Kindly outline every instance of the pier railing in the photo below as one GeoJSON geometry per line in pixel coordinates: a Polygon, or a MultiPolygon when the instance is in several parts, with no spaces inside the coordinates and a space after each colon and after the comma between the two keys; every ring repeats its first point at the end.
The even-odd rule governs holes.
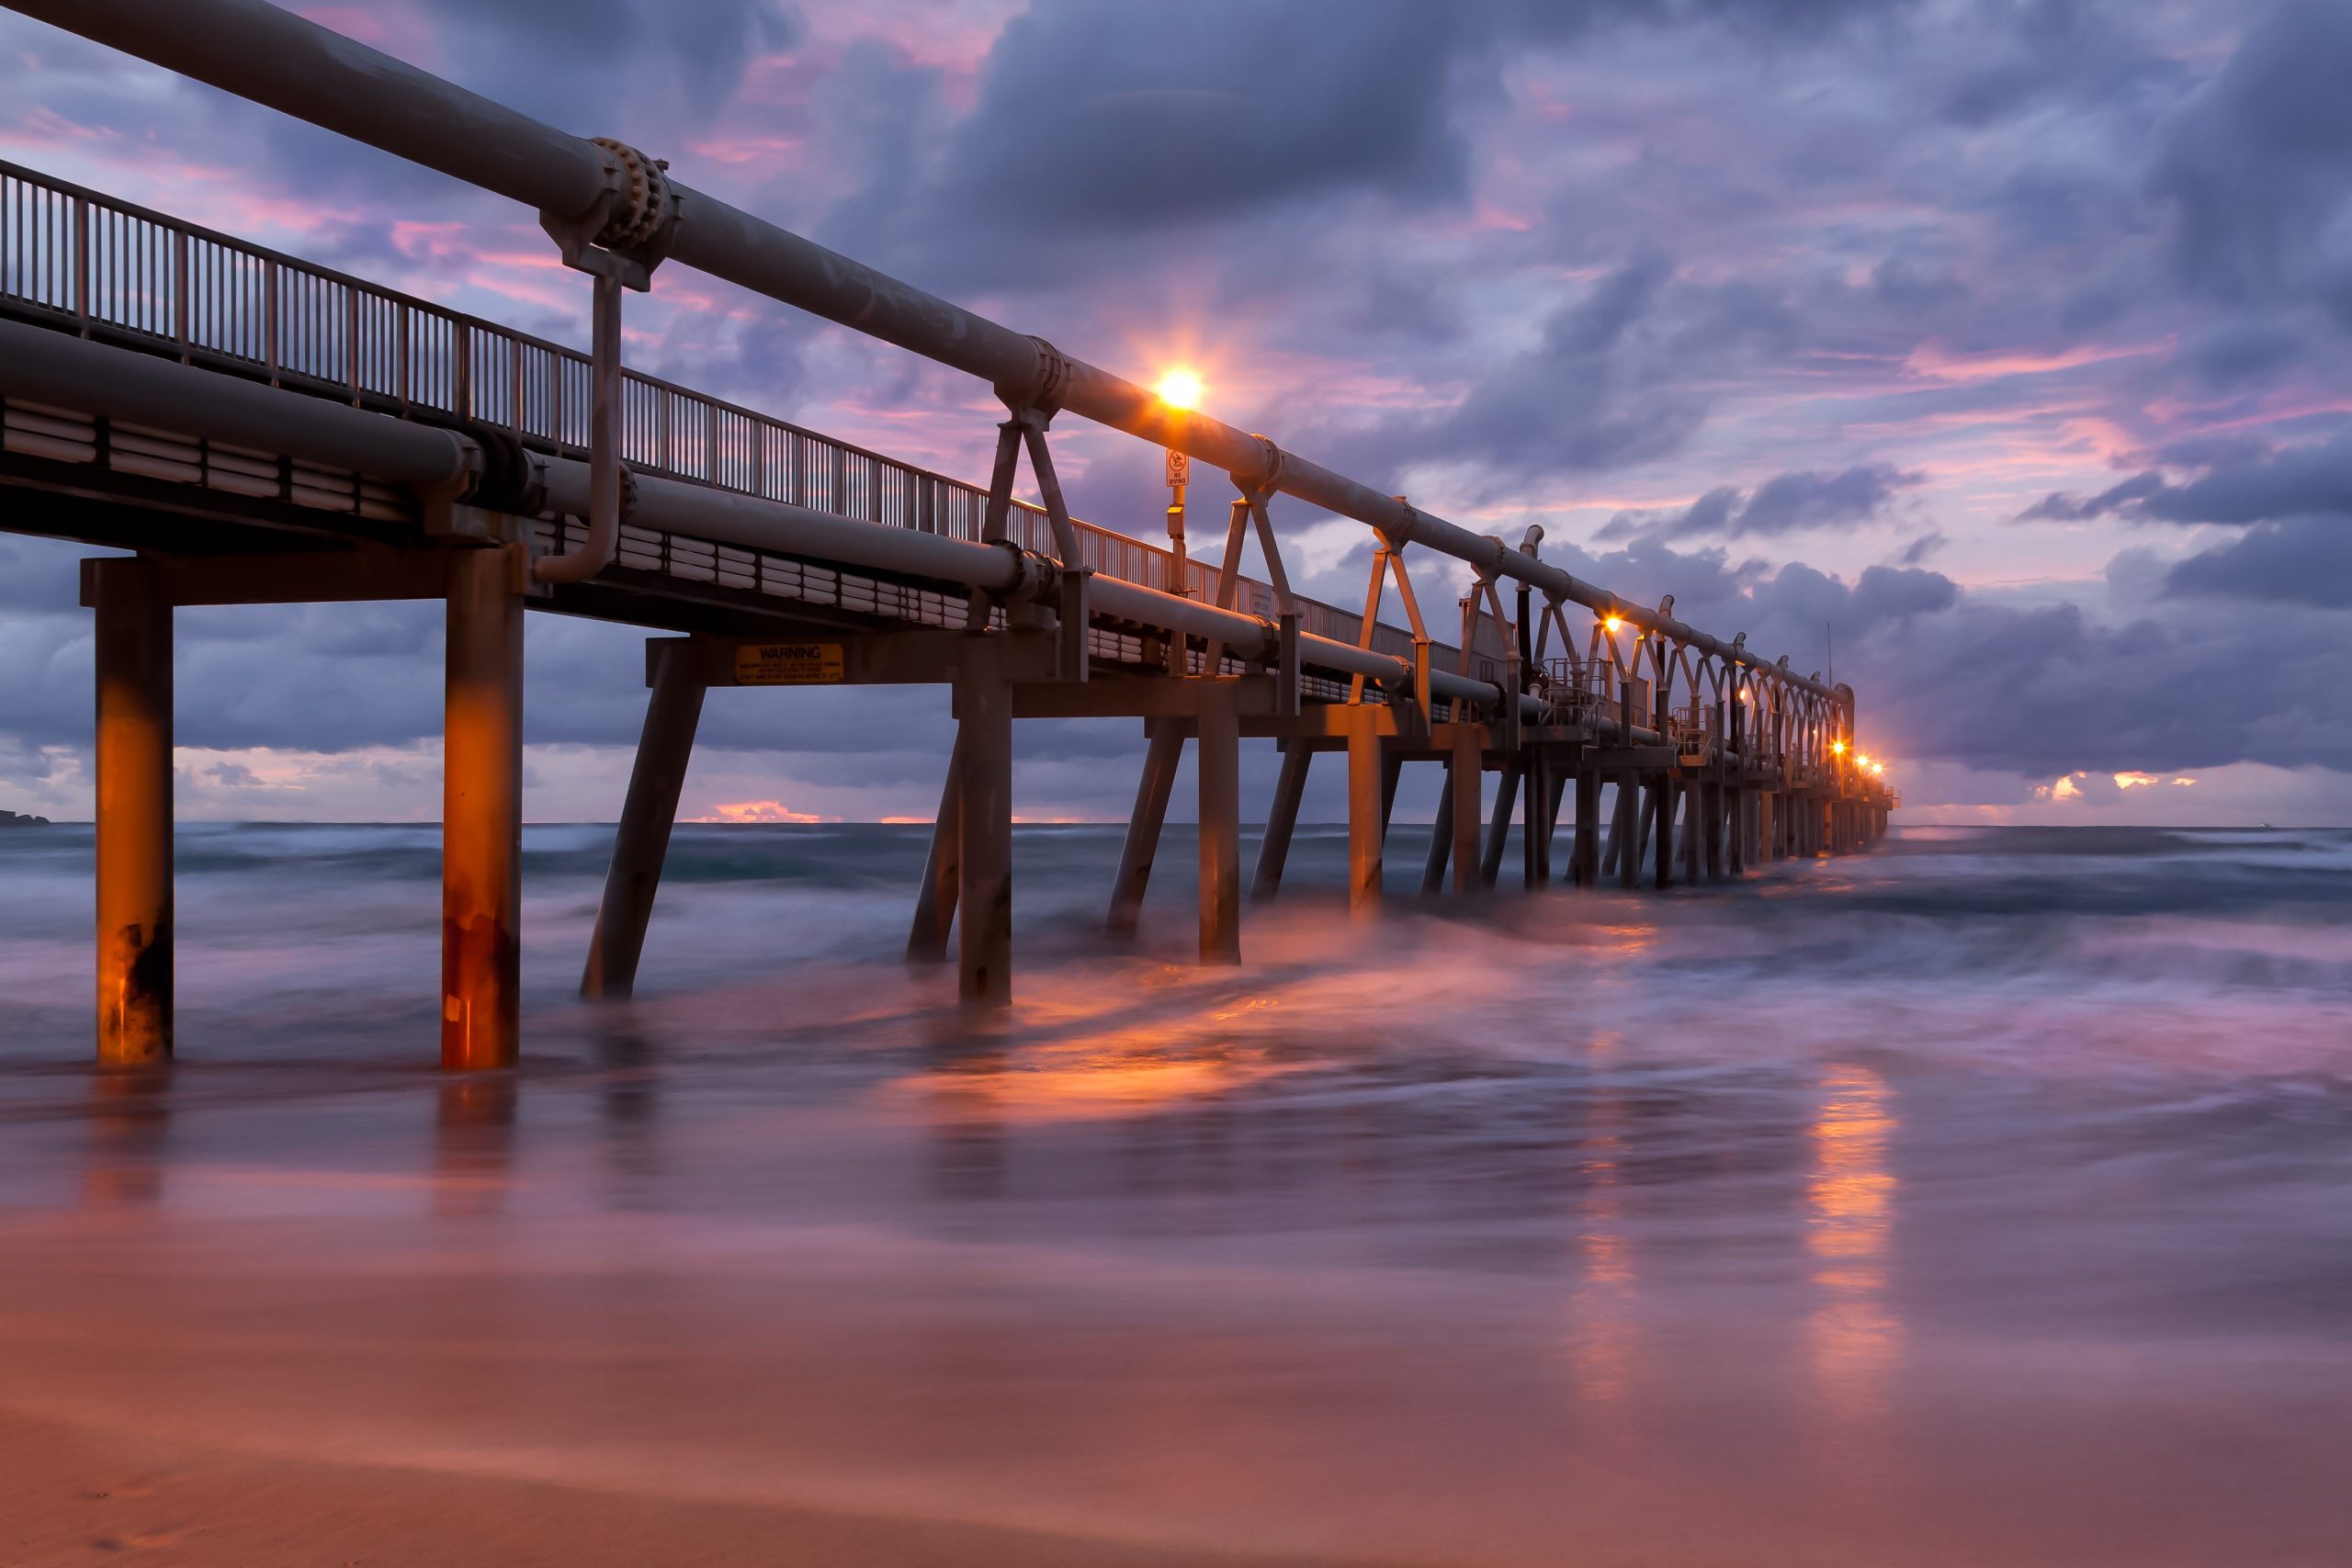
{"type": "MultiPolygon", "coordinates": [[[[500,426],[537,450],[585,458],[589,435],[590,362],[588,355],[0,160],[0,306],[74,330],[398,416],[500,426]]],[[[623,460],[636,469],[885,525],[974,541],[981,536],[986,490],[637,371],[624,371],[623,460]]],[[[1206,599],[1216,592],[1217,569],[1117,531],[1080,522],[1077,529],[1083,563],[1108,577],[1206,599]]],[[[1299,600],[1302,630],[1353,644],[1361,637],[1362,616],[1319,601],[1299,600]]],[[[1044,510],[1016,501],[1011,532],[1025,549],[1055,553],[1044,510]]],[[[1272,586],[1246,578],[1238,584],[1236,609],[1271,619],[1277,612],[1272,586]]],[[[1403,627],[1375,626],[1373,647],[1410,660],[1414,642],[1403,627]]],[[[1476,652],[1491,662],[1503,656],[1487,633],[1476,652]]]]}

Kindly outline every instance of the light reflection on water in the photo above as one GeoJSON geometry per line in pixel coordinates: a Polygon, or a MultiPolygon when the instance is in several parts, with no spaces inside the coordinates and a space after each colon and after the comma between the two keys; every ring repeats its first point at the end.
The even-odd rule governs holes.
{"type": "MultiPolygon", "coordinates": [[[[1635,1348],[1637,1280],[1630,1240],[1625,1233],[1621,1164],[1626,1151],[1623,1093],[1603,1082],[1589,1095],[1576,1145],[1580,1183],[1576,1246],[1582,1270],[1570,1302],[1573,1328],[1573,1355],[1579,1393],[1588,1402],[1611,1404],[1624,1397],[1635,1348]]],[[[1616,1036],[1605,1032],[1595,1035],[1589,1052],[1595,1066],[1605,1066],[1617,1045],[1616,1036]]]]}
{"type": "Polygon", "coordinates": [[[1826,1069],[1818,1114],[1812,1129],[1815,1168],[1807,1185],[1808,1247],[1817,1261],[1812,1276],[1821,1296],[1808,1321],[1813,1363],[1827,1404],[1839,1414],[1860,1416],[1883,1410],[1886,1377],[1901,1353],[1901,1326],[1889,1304],[1888,1237],[1897,1193],[1887,1158],[1890,1140],[1897,1126],[1885,1080],[1867,1067],[1840,1064],[1826,1069]]]}
{"type": "Polygon", "coordinates": [[[2340,1561],[2352,1524],[2335,1459],[2352,1432],[2352,951],[2328,936],[2352,909],[2352,858],[2335,840],[2189,840],[2108,858],[2082,840],[1960,836],[1732,889],[1650,899],[1510,897],[1476,922],[1406,906],[1367,937],[1312,894],[1250,923],[1247,969],[1197,971],[1179,886],[1139,956],[1105,950],[1088,931],[1117,852],[1111,835],[1026,839],[1020,1010],[1002,1031],[972,1034],[944,976],[891,963],[921,835],[686,837],[694,874],[665,889],[638,1003],[587,1010],[566,998],[594,897],[594,845],[541,847],[529,912],[531,1054],[520,1073],[447,1081],[431,1070],[431,871],[397,830],[341,829],[332,870],[300,833],[245,835],[183,878],[188,1002],[179,1066],[156,1077],[94,1077],[76,1062],[86,992],[71,856],[12,867],[0,959],[16,1017],[0,1052],[0,1373],[10,1406],[131,1431],[166,1427],[225,1445],[701,1497],[790,1499],[1185,1542],[1454,1562],[2241,1563],[2340,1561]]]}

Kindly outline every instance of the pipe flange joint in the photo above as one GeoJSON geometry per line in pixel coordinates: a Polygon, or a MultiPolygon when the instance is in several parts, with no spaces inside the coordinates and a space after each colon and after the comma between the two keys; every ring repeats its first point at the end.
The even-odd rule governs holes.
{"type": "Polygon", "coordinates": [[[681,220],[681,202],[666,174],[667,161],[655,159],[615,139],[598,138],[590,141],[604,156],[604,186],[587,209],[572,215],[541,211],[540,225],[557,243],[565,264],[574,269],[613,278],[637,292],[650,289],[651,273],[668,254],[681,220]]]}
{"type": "Polygon", "coordinates": [[[1007,537],[986,542],[992,547],[1007,551],[1013,564],[1014,580],[1009,587],[995,596],[1001,604],[1027,603],[1052,592],[1057,589],[1061,572],[1060,565],[1051,558],[1028,550],[1007,537]]]}
{"type": "Polygon", "coordinates": [[[1037,352],[1037,366],[1031,384],[1025,388],[1012,384],[1000,385],[996,389],[999,398],[1015,413],[1033,412],[1049,421],[1059,411],[1072,378],[1071,362],[1047,340],[1032,334],[1028,339],[1037,352]]]}
{"type": "Polygon", "coordinates": [[[1261,472],[1255,476],[1246,476],[1238,472],[1228,472],[1228,478],[1245,498],[1259,501],[1277,491],[1285,458],[1284,453],[1272,438],[1262,434],[1253,434],[1251,439],[1259,445],[1262,454],[1261,472]]]}
{"type": "Polygon", "coordinates": [[[624,254],[640,252],[675,216],[675,202],[666,174],[667,161],[653,159],[615,138],[592,138],[592,142],[610,154],[618,183],[615,200],[604,215],[605,222],[593,240],[600,247],[624,254]]]}

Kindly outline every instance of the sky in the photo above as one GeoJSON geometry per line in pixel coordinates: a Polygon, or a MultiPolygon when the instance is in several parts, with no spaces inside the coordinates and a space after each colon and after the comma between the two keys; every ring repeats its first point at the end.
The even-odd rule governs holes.
{"type": "MultiPolygon", "coordinates": [[[[1544,557],[1617,592],[1855,686],[1864,749],[1887,759],[1911,821],[2352,823],[2352,6],[2336,0],[1198,0],[1182,7],[1047,0],[378,0],[296,10],[577,133],[621,136],[701,188],[1136,380],[1197,367],[1208,412],[1482,533],[1546,528],[1544,557]]],[[[588,289],[516,206],[24,19],[0,12],[0,156],[555,339],[584,344],[588,289]]],[[[178,615],[179,811],[188,818],[409,819],[438,816],[439,608],[394,604],[184,610],[178,615]]],[[[984,480],[995,405],[970,379],[673,265],[628,315],[632,365],[902,457],[984,480]]],[[[892,689],[714,693],[682,810],[688,817],[929,818],[951,737],[944,693],[892,689]]],[[[90,815],[90,631],[69,546],[0,536],[0,807],[90,815]]],[[[526,815],[606,820],[616,812],[642,708],[640,633],[543,615],[528,625],[526,815]]],[[[1023,725],[1015,809],[1035,820],[1124,817],[1142,750],[1134,722],[1023,725]]],[[[1156,449],[1069,419],[1053,435],[1075,510],[1093,522],[1158,538],[1165,493],[1156,449]]],[[[1319,598],[1361,603],[1370,531],[1283,500],[1273,510],[1294,581],[1319,598]]],[[[1460,592],[1461,570],[1432,556],[1413,568],[1425,604],[1460,592]]],[[[1335,767],[1309,795],[1310,818],[1342,815],[1335,767]]],[[[1244,799],[1262,801],[1274,762],[1252,746],[1244,799]]],[[[1400,810],[1427,812],[1436,787],[1411,770],[1400,810]]]]}

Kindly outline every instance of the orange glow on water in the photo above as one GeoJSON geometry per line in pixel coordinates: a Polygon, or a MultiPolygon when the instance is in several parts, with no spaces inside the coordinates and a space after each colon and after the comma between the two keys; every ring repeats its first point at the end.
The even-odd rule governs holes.
{"type": "Polygon", "coordinates": [[[1897,1183],[1888,1166],[1888,1145],[1898,1122],[1887,1106],[1892,1093],[1882,1077],[1867,1068],[1844,1064],[1828,1068],[1811,1135],[1815,1167],[1806,1190],[1807,1247],[1816,1260],[1813,1278],[1820,1296],[1807,1325],[1814,1371],[1826,1401],[1836,1413],[1849,1416],[1869,1415],[1883,1407],[1886,1377],[1901,1351],[1901,1325],[1886,1303],[1887,1272],[1885,1259],[1897,1183]]]}

